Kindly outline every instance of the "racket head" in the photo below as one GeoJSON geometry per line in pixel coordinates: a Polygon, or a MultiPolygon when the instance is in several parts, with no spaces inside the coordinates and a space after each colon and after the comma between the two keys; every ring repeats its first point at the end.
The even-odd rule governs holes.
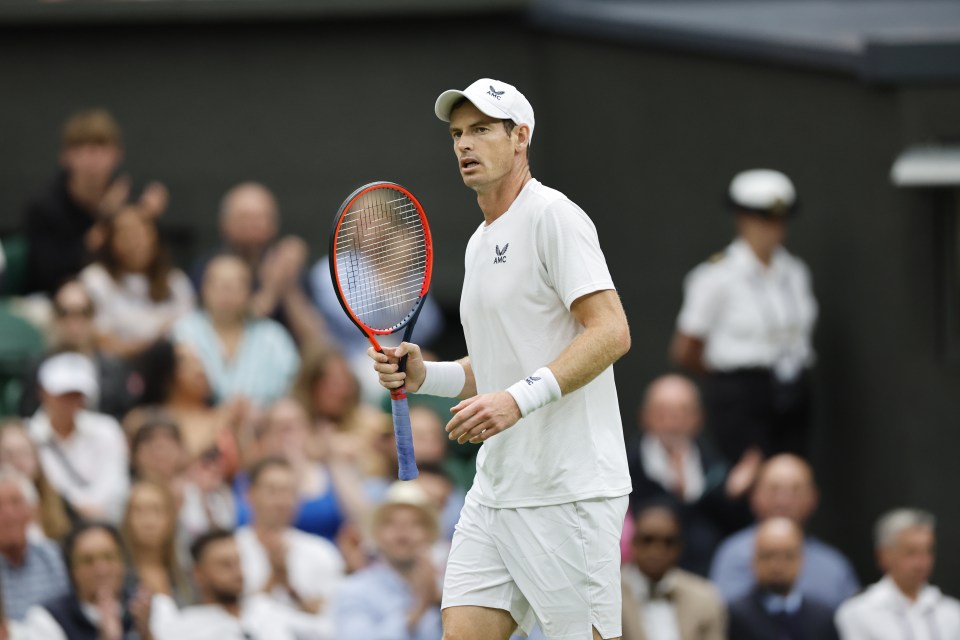
{"type": "Polygon", "coordinates": [[[433,260],[432,239],[423,206],[409,190],[394,182],[378,181],[361,186],[347,197],[337,212],[330,240],[329,263],[332,281],[338,300],[350,319],[376,346],[375,335],[388,335],[399,331],[415,320],[431,283],[433,260]]]}

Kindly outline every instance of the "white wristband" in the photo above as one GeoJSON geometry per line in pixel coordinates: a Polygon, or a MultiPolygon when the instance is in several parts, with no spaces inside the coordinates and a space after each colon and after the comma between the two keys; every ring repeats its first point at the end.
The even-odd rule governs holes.
{"type": "Polygon", "coordinates": [[[423,382],[416,393],[444,397],[457,397],[465,387],[466,375],[464,367],[458,362],[424,362],[425,372],[425,377],[423,382]]]}
{"type": "Polygon", "coordinates": [[[542,367],[529,376],[513,384],[506,391],[512,395],[520,409],[521,416],[524,417],[547,404],[561,398],[562,394],[559,384],[549,367],[542,367]]]}

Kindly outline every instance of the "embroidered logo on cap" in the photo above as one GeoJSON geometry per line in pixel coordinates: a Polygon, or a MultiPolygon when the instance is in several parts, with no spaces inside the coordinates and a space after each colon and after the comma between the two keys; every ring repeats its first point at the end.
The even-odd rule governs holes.
{"type": "Polygon", "coordinates": [[[505,93],[505,90],[500,91],[496,91],[496,89],[491,85],[490,90],[486,93],[498,100],[500,100],[502,95],[505,93]]]}

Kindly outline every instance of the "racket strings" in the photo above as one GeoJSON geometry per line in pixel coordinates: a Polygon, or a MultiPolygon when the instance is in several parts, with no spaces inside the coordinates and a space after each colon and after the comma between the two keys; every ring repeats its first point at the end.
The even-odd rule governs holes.
{"type": "Polygon", "coordinates": [[[403,195],[396,197],[396,192],[385,188],[366,193],[343,215],[335,245],[338,277],[341,290],[348,305],[360,321],[374,329],[387,330],[400,324],[413,310],[420,295],[427,268],[426,234],[417,208],[411,200],[403,195]]]}

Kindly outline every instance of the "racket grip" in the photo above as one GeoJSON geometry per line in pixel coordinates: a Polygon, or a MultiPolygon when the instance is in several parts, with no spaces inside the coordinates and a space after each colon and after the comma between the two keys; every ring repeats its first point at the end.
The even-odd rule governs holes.
{"type": "Polygon", "coordinates": [[[392,412],[398,458],[398,476],[400,480],[412,480],[418,477],[419,473],[416,464],[408,406],[405,390],[401,389],[399,393],[392,393],[392,412]]]}

